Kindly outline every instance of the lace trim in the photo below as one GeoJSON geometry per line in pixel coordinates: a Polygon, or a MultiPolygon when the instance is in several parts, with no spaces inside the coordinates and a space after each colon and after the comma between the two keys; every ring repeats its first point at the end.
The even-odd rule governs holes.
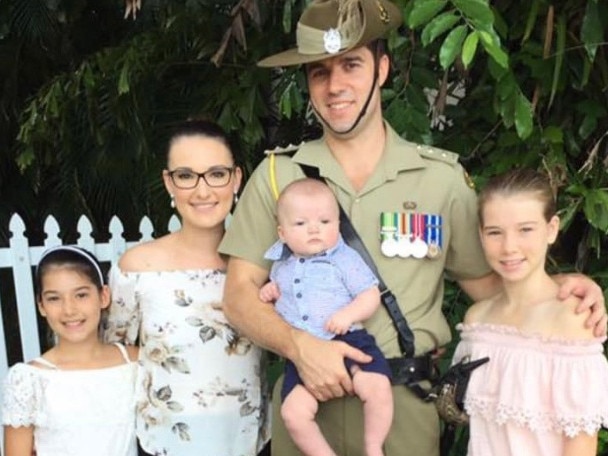
{"type": "Polygon", "coordinates": [[[492,331],[490,332],[507,335],[514,335],[526,339],[550,343],[557,343],[565,345],[581,346],[596,345],[598,342],[603,343],[607,340],[606,336],[588,339],[568,339],[557,336],[545,336],[539,333],[535,333],[525,332],[514,326],[497,324],[483,323],[457,323],[456,330],[460,331],[481,332],[492,331]]]}
{"type": "Polygon", "coordinates": [[[42,393],[47,384],[46,380],[38,377],[32,370],[34,368],[22,363],[18,363],[10,369],[7,377],[4,382],[4,392],[2,412],[2,424],[16,427],[37,425],[46,421],[46,414],[39,409],[39,404],[42,393]]]}
{"type": "Polygon", "coordinates": [[[597,414],[589,416],[570,416],[549,414],[545,412],[524,409],[501,403],[477,399],[466,399],[465,404],[465,409],[470,416],[479,416],[487,421],[502,425],[510,422],[522,427],[525,427],[534,432],[543,431],[551,431],[573,437],[581,433],[594,434],[603,426],[608,425],[608,414],[597,414]]]}

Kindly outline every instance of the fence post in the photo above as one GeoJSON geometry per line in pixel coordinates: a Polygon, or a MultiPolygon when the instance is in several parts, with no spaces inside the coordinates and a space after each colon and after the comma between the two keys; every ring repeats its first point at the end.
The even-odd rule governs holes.
{"type": "Polygon", "coordinates": [[[17,214],[13,214],[9,223],[9,231],[13,234],[9,241],[9,247],[12,253],[12,266],[13,271],[21,342],[24,359],[29,360],[40,356],[40,343],[37,328],[36,310],[31,267],[34,263],[31,261],[29,244],[27,239],[24,235],[25,230],[25,226],[21,218],[17,214]]]}

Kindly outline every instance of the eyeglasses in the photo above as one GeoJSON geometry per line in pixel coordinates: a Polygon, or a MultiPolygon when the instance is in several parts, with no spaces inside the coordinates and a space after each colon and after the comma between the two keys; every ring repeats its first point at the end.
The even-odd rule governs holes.
{"type": "Polygon", "coordinates": [[[224,187],[230,182],[231,176],[235,168],[233,167],[214,167],[202,173],[198,173],[188,169],[179,168],[168,172],[168,174],[176,187],[180,189],[192,189],[198,186],[201,177],[209,187],[224,187]]]}

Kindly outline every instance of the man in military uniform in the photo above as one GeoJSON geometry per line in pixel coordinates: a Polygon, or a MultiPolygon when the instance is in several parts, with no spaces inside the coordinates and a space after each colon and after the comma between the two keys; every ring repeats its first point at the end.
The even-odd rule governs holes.
{"type": "MultiPolygon", "coordinates": [[[[352,383],[343,363],[345,356],[359,362],[369,361],[363,353],[340,342],[319,340],[284,323],[272,306],[258,300],[258,289],[267,281],[270,263],[263,258],[265,250],[276,241],[275,196],[287,183],[304,176],[300,164],[315,166],[337,197],[374,260],[385,283],[396,296],[400,308],[414,334],[416,355],[421,356],[449,342],[450,330],[442,312],[445,273],[476,301],[490,296],[498,291],[498,282],[485,261],[478,237],[476,195],[454,153],[404,141],[382,117],[380,91],[388,76],[390,63],[382,38],[402,22],[400,10],[388,0],[315,0],[306,8],[297,26],[297,48],[261,60],[260,66],[305,65],[311,105],[323,127],[324,137],[301,145],[292,157],[277,152],[264,160],[249,179],[220,250],[229,256],[224,308],[230,322],[257,343],[295,362],[305,386],[322,403],[317,418],[336,455],[363,456],[363,419],[360,401],[352,397],[352,383]]],[[[440,423],[433,405],[421,400],[403,385],[394,385],[395,415],[392,430],[385,444],[386,455],[437,456],[440,423]]],[[[365,325],[387,357],[398,357],[401,353],[397,333],[388,313],[383,307],[365,325]]],[[[275,397],[272,450],[275,456],[298,455],[279,418],[277,393],[275,397]]],[[[584,279],[575,282],[591,289],[591,299],[603,303],[600,288],[584,279]]],[[[600,328],[605,327],[605,314],[600,309],[594,313],[600,328]]]]}

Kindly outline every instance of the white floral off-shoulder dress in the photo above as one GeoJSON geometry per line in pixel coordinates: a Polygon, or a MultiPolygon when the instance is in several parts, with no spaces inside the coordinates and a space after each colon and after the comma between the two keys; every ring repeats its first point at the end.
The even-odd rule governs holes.
{"type": "Polygon", "coordinates": [[[136,386],[137,408],[137,435],[145,452],[155,455],[176,455],[255,456],[268,440],[268,400],[262,351],[247,339],[238,335],[228,323],[221,309],[225,276],[223,271],[207,270],[170,271],[126,273],[114,265],[110,272],[110,284],[112,291],[112,304],[104,326],[104,340],[135,344],[139,338],[140,352],[140,368],[136,386]]]}

